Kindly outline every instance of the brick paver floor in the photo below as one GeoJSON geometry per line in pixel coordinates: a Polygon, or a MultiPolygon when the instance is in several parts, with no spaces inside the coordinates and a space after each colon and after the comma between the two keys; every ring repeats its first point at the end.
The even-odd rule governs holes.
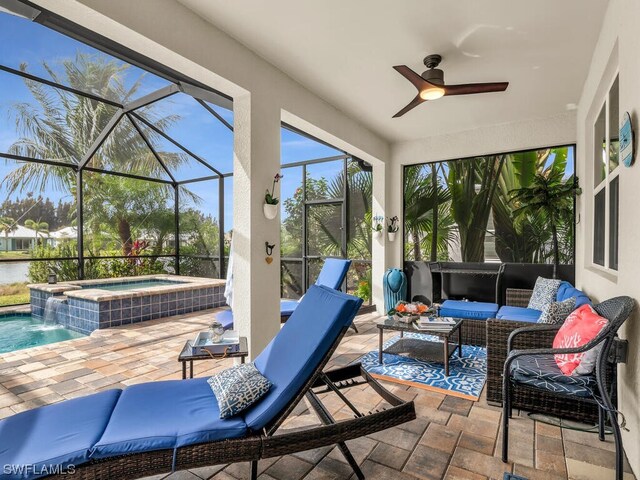
{"type": "MultiPolygon", "coordinates": [[[[568,430],[533,421],[522,411],[511,422],[510,464],[503,464],[498,456],[500,444],[500,409],[487,404],[483,398],[475,402],[407,386],[385,383],[386,387],[402,398],[414,400],[418,418],[413,422],[347,443],[368,479],[502,479],[505,470],[532,479],[613,479],[613,441],[599,442],[596,434],[568,430]]],[[[180,378],[180,366],[176,358],[184,343],[209,324],[213,314],[209,311],[94,332],[90,337],[0,355],[0,418],[25,410],[111,388],[118,388],[137,383],[180,378]]],[[[336,479],[353,479],[351,470],[335,448],[330,447],[259,462],[261,480],[336,479]]],[[[344,365],[377,348],[376,315],[361,315],[355,320],[360,333],[349,331],[329,365],[344,365]]],[[[249,465],[239,464],[214,466],[150,478],[171,480],[226,479],[248,479],[249,465]]],[[[376,407],[380,399],[365,386],[351,392],[348,397],[365,412],[376,407]]],[[[196,362],[195,376],[207,376],[230,366],[231,360],[196,362]]],[[[318,422],[302,403],[284,427],[291,428],[318,422]]],[[[336,418],[351,417],[348,409],[335,398],[327,396],[324,401],[336,418]]]]}

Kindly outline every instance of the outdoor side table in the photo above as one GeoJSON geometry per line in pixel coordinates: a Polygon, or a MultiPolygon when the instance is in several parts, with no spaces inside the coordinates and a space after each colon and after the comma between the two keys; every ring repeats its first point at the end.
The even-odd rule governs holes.
{"type": "Polygon", "coordinates": [[[190,373],[189,378],[193,378],[193,362],[199,360],[218,360],[226,358],[241,358],[241,363],[245,363],[245,359],[248,355],[248,346],[246,337],[240,337],[239,341],[240,345],[239,351],[226,354],[216,354],[207,352],[207,353],[195,355],[192,354],[192,340],[187,341],[178,357],[178,361],[182,363],[182,379],[186,379],[187,362],[189,365],[190,373]]]}
{"type": "Polygon", "coordinates": [[[456,319],[456,324],[446,330],[422,330],[415,327],[414,323],[406,323],[390,318],[385,318],[378,322],[376,326],[379,330],[379,363],[383,364],[383,353],[391,353],[427,361],[444,363],[445,376],[449,376],[449,358],[457,351],[462,356],[462,319],[456,319]],[[383,349],[383,334],[385,330],[399,331],[402,338],[389,348],[383,349]],[[404,337],[405,332],[433,335],[444,341],[440,342],[404,337]]]}

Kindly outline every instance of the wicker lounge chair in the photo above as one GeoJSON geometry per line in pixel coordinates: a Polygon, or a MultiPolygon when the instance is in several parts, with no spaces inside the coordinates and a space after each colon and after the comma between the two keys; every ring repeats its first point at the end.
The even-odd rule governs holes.
{"type": "Polygon", "coordinates": [[[337,444],[358,478],[365,478],[344,442],[415,419],[414,402],[404,402],[386,390],[356,364],[325,372],[324,367],[350,325],[362,302],[356,298],[323,286],[312,286],[281,331],[255,360],[256,366],[274,385],[263,399],[239,415],[225,420],[220,420],[217,402],[204,378],[139,384],[120,390],[112,390],[27,411],[0,421],[0,463],[6,466],[31,466],[32,470],[14,472],[3,478],[39,478],[47,466],[51,478],[70,478],[55,469],[74,466],[74,479],[126,479],[210,465],[251,461],[251,478],[257,478],[257,460],[337,444]],[[343,390],[368,383],[389,405],[388,409],[363,415],[344,397],[343,390]],[[304,396],[323,424],[304,429],[274,434],[304,396]],[[338,395],[353,412],[356,418],[335,422],[318,395],[325,392],[338,395]]]}
{"type": "Polygon", "coordinates": [[[513,345],[518,335],[540,331],[540,326],[516,329],[509,337],[508,346],[509,355],[504,365],[502,432],[502,462],[508,462],[509,422],[512,411],[512,388],[517,385],[525,385],[532,391],[545,391],[564,398],[566,402],[587,401],[593,403],[598,410],[598,427],[600,441],[605,441],[605,421],[607,417],[613,430],[616,455],[616,480],[623,480],[623,454],[621,433],[618,421],[618,412],[611,398],[615,390],[615,376],[611,375],[611,365],[623,361],[617,351],[617,332],[633,311],[635,301],[629,297],[617,297],[593,306],[598,314],[607,319],[608,323],[593,340],[579,347],[557,349],[545,348],[514,350],[513,345]],[[595,365],[595,371],[589,375],[564,375],[555,362],[554,355],[585,352],[597,346],[601,346],[595,365]]]}
{"type": "MultiPolygon", "coordinates": [[[[351,264],[351,259],[326,258],[324,263],[316,281],[315,285],[322,285],[337,290],[341,288],[351,264]]],[[[289,299],[281,299],[280,311],[281,317],[281,321],[284,322],[292,315],[299,303],[299,300],[289,299]]],[[[216,315],[216,320],[220,323],[227,329],[233,328],[233,314],[230,309],[222,311],[216,315]]],[[[357,333],[357,329],[353,325],[354,329],[357,333]]]]}

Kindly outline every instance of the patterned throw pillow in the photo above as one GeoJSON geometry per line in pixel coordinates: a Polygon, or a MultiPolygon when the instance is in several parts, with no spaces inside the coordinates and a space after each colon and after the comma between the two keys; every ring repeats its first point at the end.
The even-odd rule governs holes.
{"type": "Polygon", "coordinates": [[[535,284],[533,292],[528,305],[528,308],[542,311],[548,305],[555,301],[559,287],[562,281],[555,279],[547,279],[542,277],[538,277],[535,284]]]}
{"type": "Polygon", "coordinates": [[[543,309],[542,313],[538,320],[538,323],[547,324],[553,324],[557,325],[562,324],[575,308],[576,304],[576,297],[571,297],[561,302],[553,302],[543,309]]]}
{"type": "Polygon", "coordinates": [[[237,414],[255,403],[267,393],[272,385],[270,381],[259,372],[253,363],[248,363],[235,366],[225,370],[209,378],[208,382],[217,400],[220,412],[220,419],[228,418],[237,414]]]}
{"type": "MultiPolygon", "coordinates": [[[[562,348],[572,348],[584,345],[595,338],[607,324],[608,320],[598,315],[591,305],[585,304],[577,309],[568,316],[564,323],[555,336],[553,344],[553,349],[562,348]]],[[[599,351],[603,347],[597,346],[586,352],[571,354],[556,354],[555,357],[556,362],[561,371],[566,375],[578,374],[582,375],[591,374],[595,365],[595,360],[599,351]],[[584,366],[581,362],[585,362],[584,366]]]]}

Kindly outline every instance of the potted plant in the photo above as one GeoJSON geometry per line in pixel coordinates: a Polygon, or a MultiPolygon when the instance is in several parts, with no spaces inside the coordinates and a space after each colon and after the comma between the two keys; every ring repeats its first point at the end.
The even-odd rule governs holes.
{"type": "Polygon", "coordinates": [[[395,240],[396,233],[397,233],[399,229],[399,225],[398,224],[399,220],[397,216],[396,216],[389,218],[387,227],[388,239],[391,242],[395,240]]]}
{"type": "Polygon", "coordinates": [[[374,238],[379,238],[382,234],[383,230],[384,226],[383,228],[384,217],[380,216],[376,216],[373,218],[372,233],[372,234],[374,238]]]}
{"type": "Polygon", "coordinates": [[[277,216],[279,199],[275,195],[275,186],[283,176],[278,173],[274,177],[271,190],[272,191],[266,190],[265,198],[265,202],[263,206],[263,210],[264,214],[267,219],[273,219],[277,216]]]}

